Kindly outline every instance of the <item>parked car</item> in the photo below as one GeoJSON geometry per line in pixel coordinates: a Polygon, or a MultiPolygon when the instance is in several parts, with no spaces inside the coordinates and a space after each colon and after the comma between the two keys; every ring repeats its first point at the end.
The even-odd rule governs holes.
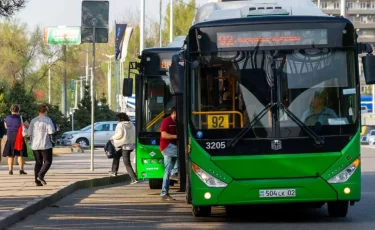
{"type": "MultiPolygon", "coordinates": [[[[91,143],[91,125],[90,125],[80,130],[65,132],[59,140],[58,143],[64,146],[70,146],[77,142],[82,147],[88,147],[91,143]]],[[[94,131],[95,129],[94,138],[94,146],[104,147],[110,137],[114,135],[115,129],[119,121],[105,121],[101,122],[94,123],[94,131]]]]}
{"type": "Polygon", "coordinates": [[[367,136],[362,136],[361,139],[361,145],[369,145],[368,138],[367,136]]]}
{"type": "Polygon", "coordinates": [[[368,143],[370,144],[368,145],[374,145],[375,143],[375,130],[371,130],[368,135],[366,135],[368,143]]]}
{"type": "Polygon", "coordinates": [[[361,114],[365,114],[370,112],[369,111],[367,107],[365,106],[361,106],[361,114]]]}

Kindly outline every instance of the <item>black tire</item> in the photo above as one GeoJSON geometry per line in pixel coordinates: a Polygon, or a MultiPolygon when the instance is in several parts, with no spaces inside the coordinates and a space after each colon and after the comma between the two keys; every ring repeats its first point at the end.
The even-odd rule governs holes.
{"type": "Polygon", "coordinates": [[[87,147],[89,146],[89,142],[88,139],[84,138],[80,138],[75,141],[77,142],[75,143],[80,144],[81,147],[87,147]],[[85,146],[82,145],[83,142],[85,145],[85,146]]]}
{"type": "Polygon", "coordinates": [[[328,205],[328,212],[330,217],[346,217],[347,213],[348,213],[349,203],[348,201],[338,201],[336,202],[330,202],[326,205],[328,205]]]}
{"type": "Polygon", "coordinates": [[[211,216],[211,206],[192,206],[192,212],[194,217],[207,217],[211,216]]]}
{"type": "Polygon", "coordinates": [[[149,185],[150,189],[162,189],[162,187],[163,179],[149,179],[149,185]]]}

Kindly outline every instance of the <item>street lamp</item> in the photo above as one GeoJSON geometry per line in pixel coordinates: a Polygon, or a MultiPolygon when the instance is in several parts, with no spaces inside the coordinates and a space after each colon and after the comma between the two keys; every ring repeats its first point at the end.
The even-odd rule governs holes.
{"type": "Polygon", "coordinates": [[[102,55],[107,57],[108,59],[109,57],[108,67],[108,71],[107,75],[108,81],[108,104],[110,109],[111,107],[111,102],[112,90],[111,92],[112,87],[110,86],[112,86],[111,82],[112,78],[112,72],[111,67],[112,59],[115,55],[102,54],[102,55]]]}

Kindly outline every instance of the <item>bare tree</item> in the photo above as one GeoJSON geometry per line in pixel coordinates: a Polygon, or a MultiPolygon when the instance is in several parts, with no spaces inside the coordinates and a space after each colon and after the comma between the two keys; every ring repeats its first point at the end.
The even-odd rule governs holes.
{"type": "Polygon", "coordinates": [[[25,6],[28,0],[0,0],[0,17],[8,17],[12,16],[15,12],[19,10],[25,6]]]}

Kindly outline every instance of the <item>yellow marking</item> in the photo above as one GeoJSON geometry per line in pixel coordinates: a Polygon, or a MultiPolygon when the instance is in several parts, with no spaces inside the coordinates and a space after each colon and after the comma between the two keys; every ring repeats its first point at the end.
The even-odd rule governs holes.
{"type": "Polygon", "coordinates": [[[227,119],[228,127],[226,128],[229,128],[229,124],[234,125],[234,123],[229,123],[229,114],[239,115],[240,116],[241,126],[242,129],[243,125],[243,117],[242,113],[241,113],[237,111],[215,111],[201,112],[193,111],[192,114],[195,115],[208,115],[208,126],[210,126],[210,122],[212,121],[212,117],[210,120],[209,116],[212,115],[228,115],[226,116],[228,120],[227,119]]]}
{"type": "Polygon", "coordinates": [[[208,123],[208,129],[228,129],[229,127],[229,115],[207,115],[208,123]]]}

